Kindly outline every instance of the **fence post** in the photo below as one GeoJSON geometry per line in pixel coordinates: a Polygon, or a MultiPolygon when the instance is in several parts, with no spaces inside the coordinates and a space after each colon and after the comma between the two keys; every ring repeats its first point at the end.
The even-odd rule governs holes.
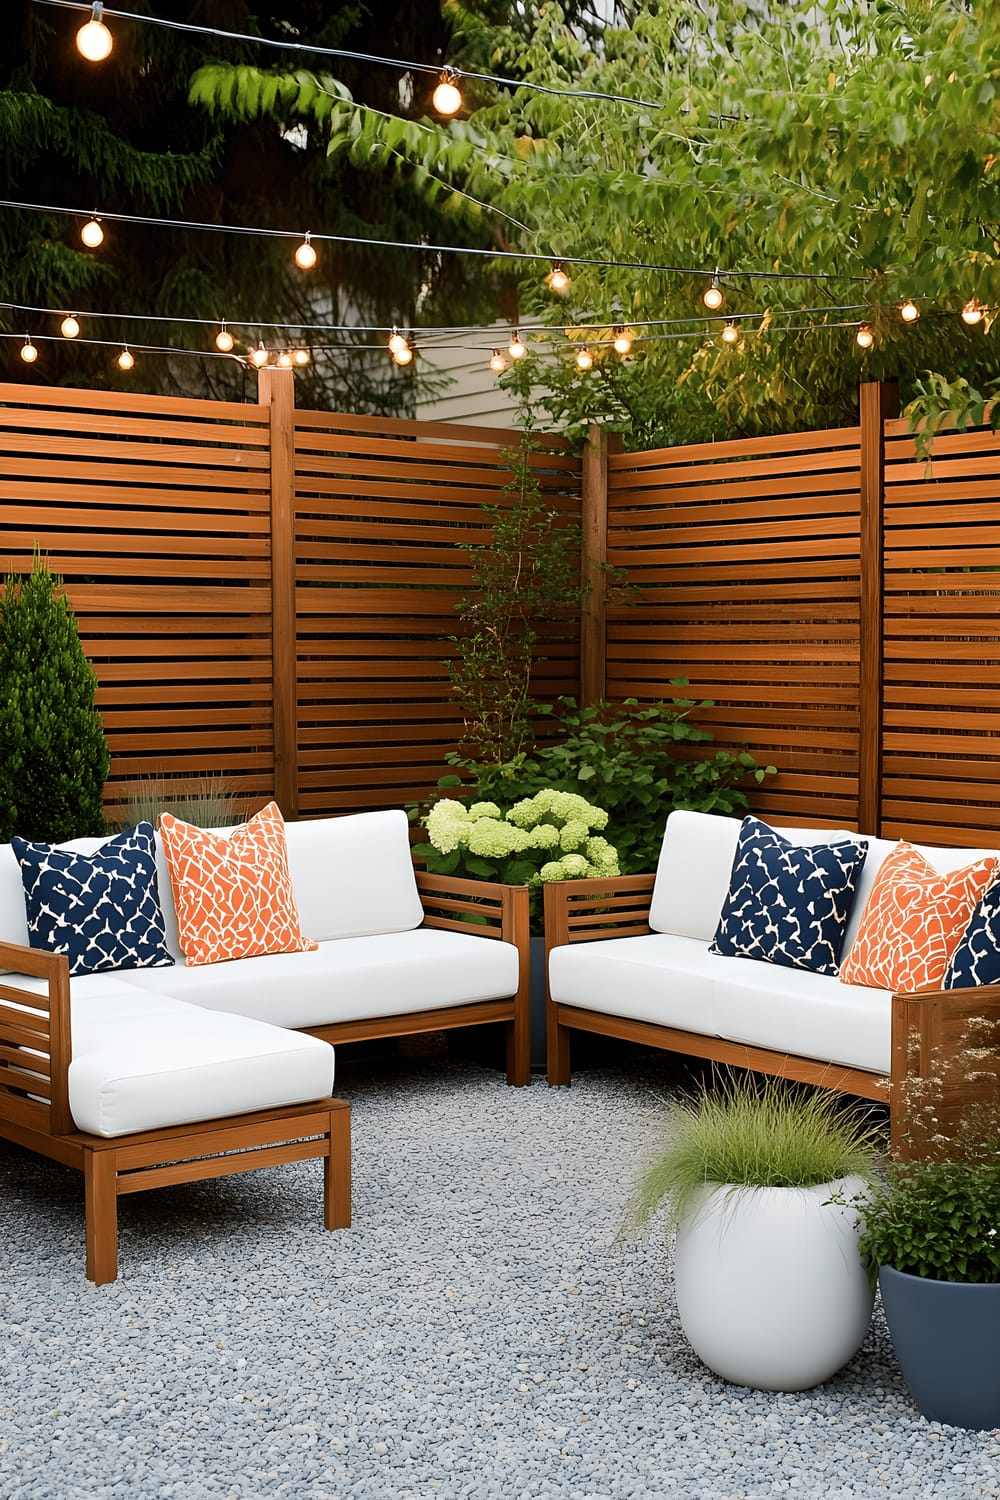
{"type": "Polygon", "coordinates": [[[273,729],[274,796],[286,820],[298,819],[296,598],[295,593],[295,485],[294,374],[290,369],[262,367],[258,373],[258,398],[269,414],[273,729]]]}
{"type": "Polygon", "coordinates": [[[595,704],[606,696],[608,502],[608,434],[599,424],[590,424],[582,456],[581,525],[581,580],[582,588],[580,646],[580,704],[584,706],[595,704]]]}
{"type": "Polygon", "coordinates": [[[860,430],[859,687],[858,825],[861,832],[878,835],[881,829],[884,630],[884,422],[899,415],[898,386],[893,382],[872,382],[860,385],[860,430]]]}

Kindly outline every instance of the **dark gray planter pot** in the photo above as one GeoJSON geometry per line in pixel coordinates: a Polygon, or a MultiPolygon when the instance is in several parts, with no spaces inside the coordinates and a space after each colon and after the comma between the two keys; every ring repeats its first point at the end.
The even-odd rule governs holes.
{"type": "Polygon", "coordinates": [[[962,1283],[934,1280],[902,1273],[889,1266],[880,1267],[879,1284],[884,1311],[904,1380],[921,1413],[930,1420],[982,1431],[1000,1426],[1000,1283],[962,1283]]]}
{"type": "Polygon", "coordinates": [[[532,1070],[545,1070],[547,1059],[545,946],[544,935],[530,935],[530,1005],[531,1027],[530,1058],[532,1070]]]}

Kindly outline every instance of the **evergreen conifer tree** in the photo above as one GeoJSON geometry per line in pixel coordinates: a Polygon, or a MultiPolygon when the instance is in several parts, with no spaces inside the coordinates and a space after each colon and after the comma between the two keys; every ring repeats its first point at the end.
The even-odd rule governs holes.
{"type": "Polygon", "coordinates": [[[7,840],[15,833],[28,838],[55,841],[106,833],[101,795],[111,761],[101,717],[95,706],[96,674],[84,654],[75,619],[60,579],[51,573],[36,549],[31,575],[9,575],[0,605],[0,839],[7,840]]]}

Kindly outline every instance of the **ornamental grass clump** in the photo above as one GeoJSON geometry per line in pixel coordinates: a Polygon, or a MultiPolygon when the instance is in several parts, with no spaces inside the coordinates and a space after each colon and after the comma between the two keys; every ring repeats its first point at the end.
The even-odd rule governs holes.
{"type": "Polygon", "coordinates": [[[759,1188],[805,1188],[853,1177],[869,1178],[884,1143],[884,1132],[863,1112],[846,1106],[838,1094],[749,1077],[704,1087],[696,1096],[668,1101],[662,1148],[643,1173],[626,1210],[624,1230],[634,1233],[644,1230],[660,1205],[667,1200],[670,1227],[676,1228],[706,1185],[731,1185],[735,1190],[759,1188]]]}

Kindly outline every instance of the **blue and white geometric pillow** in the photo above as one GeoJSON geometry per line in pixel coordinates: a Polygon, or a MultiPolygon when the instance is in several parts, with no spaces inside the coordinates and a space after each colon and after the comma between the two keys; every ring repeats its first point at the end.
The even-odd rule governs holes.
{"type": "Polygon", "coordinates": [[[71,976],[119,969],[168,966],[174,962],[165,944],[165,930],[158,889],[152,824],[144,822],[106,841],[94,854],[84,854],[14,836],[11,842],[22,873],[30,947],[68,955],[71,976]]]}
{"type": "Polygon", "coordinates": [[[795,845],[756,818],[746,817],[742,823],[728,891],[710,951],[727,956],[747,957],[824,974],[838,974],[848,920],[867,853],[867,842],[845,838],[830,844],[795,845]]]}
{"type": "Polygon", "coordinates": [[[1000,880],[996,880],[985,891],[973,911],[968,925],[949,961],[942,983],[942,989],[966,988],[971,986],[1000,983],[1000,880]]]}

